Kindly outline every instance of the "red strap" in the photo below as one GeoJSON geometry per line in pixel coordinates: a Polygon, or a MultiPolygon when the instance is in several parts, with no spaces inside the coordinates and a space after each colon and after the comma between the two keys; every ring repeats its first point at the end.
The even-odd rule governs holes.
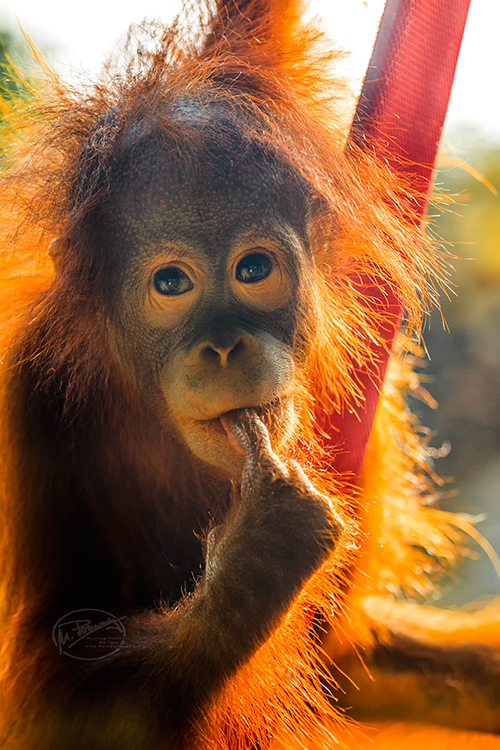
{"type": "MultiPolygon", "coordinates": [[[[423,218],[433,177],[433,170],[448,104],[470,0],[387,0],[374,49],[360,96],[350,135],[351,140],[373,150],[377,156],[388,161],[395,172],[410,175],[414,190],[422,196],[416,203],[417,212],[423,218]]],[[[370,299],[371,308],[375,298],[390,314],[391,323],[382,330],[386,346],[376,348],[377,368],[376,378],[366,372],[353,372],[363,386],[365,402],[358,411],[331,415],[317,414],[318,425],[330,436],[329,443],[342,449],[335,459],[335,468],[359,476],[375,412],[391,346],[401,318],[401,304],[389,286],[380,290],[380,281],[367,278],[357,283],[362,299],[370,299]]]]}

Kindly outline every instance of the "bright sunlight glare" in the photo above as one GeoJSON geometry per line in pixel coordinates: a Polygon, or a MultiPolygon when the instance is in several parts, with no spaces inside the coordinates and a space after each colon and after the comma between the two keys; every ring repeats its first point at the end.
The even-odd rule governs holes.
{"type": "MultiPolygon", "coordinates": [[[[0,26],[12,28],[19,23],[32,36],[40,47],[51,55],[63,75],[74,80],[86,73],[95,74],[113,48],[125,34],[130,22],[139,23],[145,18],[156,18],[168,22],[180,8],[181,0],[121,0],[119,4],[112,0],[87,0],[83,3],[70,3],[65,0],[8,0],[0,6],[0,26]]],[[[471,6],[449,112],[449,122],[470,123],[486,138],[500,140],[500,98],[497,91],[498,67],[498,31],[500,27],[500,0],[472,0],[471,6]]],[[[343,63],[341,72],[348,77],[354,90],[358,92],[369,57],[384,4],[383,0],[310,0],[311,11],[322,18],[330,34],[338,44],[351,53],[343,63]]],[[[428,91],[432,96],[432,80],[428,91]]]]}

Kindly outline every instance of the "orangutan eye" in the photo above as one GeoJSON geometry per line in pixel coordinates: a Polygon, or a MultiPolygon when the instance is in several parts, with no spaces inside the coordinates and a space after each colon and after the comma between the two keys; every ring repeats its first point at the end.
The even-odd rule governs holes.
{"type": "Polygon", "coordinates": [[[259,282],[266,278],[271,272],[274,265],[270,257],[262,253],[255,252],[247,255],[238,262],[235,274],[238,281],[248,284],[259,282]]]}
{"type": "Polygon", "coordinates": [[[174,266],[169,266],[156,272],[153,279],[153,284],[156,291],[160,294],[170,296],[183,294],[193,288],[193,284],[185,272],[179,268],[174,266]]]}

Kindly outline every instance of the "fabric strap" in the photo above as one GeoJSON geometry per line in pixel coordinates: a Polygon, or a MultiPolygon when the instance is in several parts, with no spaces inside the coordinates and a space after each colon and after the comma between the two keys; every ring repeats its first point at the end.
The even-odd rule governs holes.
{"type": "MultiPolygon", "coordinates": [[[[447,109],[470,0],[387,0],[373,51],[351,128],[350,139],[388,162],[395,172],[409,177],[415,194],[419,195],[412,207],[423,221],[432,182],[435,162],[447,109]]],[[[363,387],[364,403],[357,411],[331,415],[317,414],[317,421],[323,432],[329,435],[328,443],[337,449],[334,465],[339,471],[359,476],[393,340],[401,320],[402,306],[390,287],[380,288],[380,280],[367,278],[355,281],[362,299],[369,299],[372,307],[374,300],[388,312],[390,321],[383,330],[384,346],[378,346],[374,351],[377,372],[352,371],[363,387]]]]}

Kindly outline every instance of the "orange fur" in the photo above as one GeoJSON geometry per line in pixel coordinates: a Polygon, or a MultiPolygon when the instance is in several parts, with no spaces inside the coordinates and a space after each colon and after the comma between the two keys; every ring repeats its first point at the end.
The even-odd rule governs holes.
{"type": "MultiPolygon", "coordinates": [[[[460,731],[451,730],[441,727],[431,727],[425,724],[396,722],[382,722],[373,724],[363,729],[363,735],[353,740],[351,735],[342,734],[338,737],[340,746],[344,745],[355,750],[412,750],[417,750],[423,746],[431,750],[489,750],[498,750],[500,746],[500,737],[491,733],[460,731]]],[[[306,746],[295,740],[287,740],[284,744],[276,743],[272,750],[303,750],[304,746],[309,750],[320,750],[324,747],[322,735],[315,737],[315,743],[306,746]]]]}
{"type": "MultiPolygon", "coordinates": [[[[32,85],[33,98],[21,113],[12,103],[13,123],[9,134],[11,162],[2,175],[2,278],[0,282],[0,319],[2,361],[31,301],[52,283],[53,272],[45,250],[51,238],[71,231],[80,217],[68,215],[67,193],[81,140],[95,121],[113,107],[120,106],[124,126],[147,107],[152,116],[185,90],[195,97],[209,91],[249,113],[248,135],[276,151],[310,182],[316,194],[316,212],[313,218],[314,250],[319,277],[319,315],[310,347],[308,367],[300,384],[303,404],[296,435],[287,452],[303,465],[319,489],[338,498],[347,528],[341,548],[308,584],[279,628],[221,694],[199,725],[202,747],[223,750],[241,750],[260,747],[291,748],[366,747],[365,735],[325,695],[324,672],[311,641],[311,620],[319,612],[333,630],[324,645],[335,660],[350,647],[369,648],[376,632],[386,632],[395,625],[380,604],[375,617],[370,617],[370,597],[425,596],[435,588],[438,575],[461,559],[466,522],[429,505],[435,494],[416,423],[404,406],[407,389],[419,387],[411,371],[412,354],[394,356],[379,406],[363,470],[362,490],[352,491],[332,469],[326,470],[321,441],[314,431],[314,411],[320,407],[328,411],[359,405],[363,398],[352,372],[352,362],[370,367],[371,342],[380,340],[379,321],[359,299],[350,282],[351,274],[376,272],[393,286],[406,305],[410,332],[418,332],[422,308],[436,297],[427,279],[443,268],[442,260],[417,233],[408,216],[405,187],[369,156],[354,149],[344,153],[347,93],[330,71],[335,59],[317,26],[301,22],[300,5],[290,0],[276,0],[267,4],[255,0],[245,4],[245,12],[227,15],[224,2],[219,18],[210,23],[202,7],[200,27],[206,36],[190,35],[182,18],[173,29],[149,29],[157,47],[136,57],[125,51],[126,68],[107,67],[100,82],[83,92],[72,91],[45,66],[45,78],[32,85]],[[252,38],[245,36],[250,22],[252,38]]],[[[439,614],[404,604],[396,622],[410,628],[426,613],[426,637],[469,638],[497,645],[500,616],[496,609],[478,616],[439,614]]],[[[496,748],[500,740],[492,735],[448,734],[446,730],[396,725],[382,728],[374,748],[453,747],[496,748]]],[[[16,648],[26,603],[20,591],[6,604],[3,641],[4,674],[15,672],[16,648]]],[[[14,564],[10,540],[15,514],[8,460],[2,466],[4,582],[10,582],[14,564]]],[[[2,438],[7,459],[9,435],[2,438]]]]}

